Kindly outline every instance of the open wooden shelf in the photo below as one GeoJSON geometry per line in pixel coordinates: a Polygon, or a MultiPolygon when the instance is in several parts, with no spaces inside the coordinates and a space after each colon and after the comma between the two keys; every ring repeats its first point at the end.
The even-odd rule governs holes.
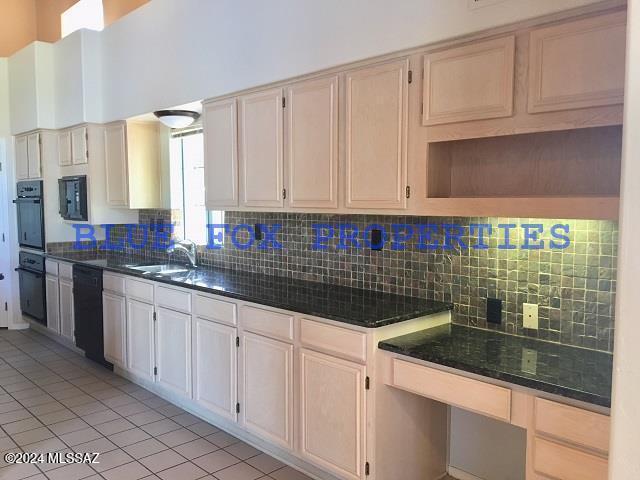
{"type": "Polygon", "coordinates": [[[429,144],[427,164],[427,200],[425,206],[427,215],[504,216],[563,218],[618,219],[622,129],[621,125],[589,128],[433,143],[429,144]]]}

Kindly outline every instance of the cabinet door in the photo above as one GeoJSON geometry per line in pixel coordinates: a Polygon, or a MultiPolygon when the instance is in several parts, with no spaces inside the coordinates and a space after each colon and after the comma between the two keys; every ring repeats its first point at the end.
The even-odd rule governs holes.
{"type": "Polygon", "coordinates": [[[203,112],[204,152],[205,190],[205,200],[207,209],[217,209],[221,207],[238,205],[237,113],[236,99],[231,99],[204,105],[203,112]]]}
{"type": "Polygon", "coordinates": [[[28,150],[27,141],[27,136],[22,136],[20,137],[16,137],[15,143],[16,167],[16,179],[21,180],[29,178],[28,150]]]}
{"type": "Polygon", "coordinates": [[[42,176],[41,167],[41,160],[40,137],[40,133],[35,133],[27,136],[28,164],[28,178],[38,178],[42,176]]]}
{"type": "Polygon", "coordinates": [[[157,316],[156,325],[156,362],[157,370],[156,379],[159,384],[177,394],[191,398],[191,316],[186,314],[160,307],[156,311],[157,316]]]}
{"type": "Polygon", "coordinates": [[[47,327],[53,332],[60,335],[60,315],[59,292],[58,279],[56,276],[48,275],[46,277],[46,299],[47,321],[47,327]]]}
{"type": "Polygon", "coordinates": [[[71,148],[71,131],[64,131],[59,133],[58,138],[58,160],[59,166],[67,166],[72,165],[71,148]]]}
{"type": "Polygon", "coordinates": [[[148,381],[154,381],[155,354],[154,343],[154,322],[153,317],[154,309],[153,305],[141,302],[135,300],[127,299],[126,332],[126,337],[127,347],[126,351],[127,369],[132,373],[148,381]]]}
{"type": "Polygon", "coordinates": [[[60,333],[62,336],[75,343],[74,339],[75,332],[74,317],[73,284],[73,280],[59,278],[59,293],[60,315],[60,333]]]}
{"type": "Polygon", "coordinates": [[[72,159],[73,165],[84,164],[88,162],[87,133],[87,127],[78,127],[71,131],[72,159]]]}
{"type": "Polygon", "coordinates": [[[119,206],[126,207],[128,204],[128,176],[126,142],[126,126],[123,122],[106,126],[104,131],[105,141],[105,153],[106,183],[107,203],[112,206],[119,206]]]}
{"type": "Polygon", "coordinates": [[[104,355],[106,359],[122,368],[126,368],[126,310],[125,297],[103,292],[103,327],[104,349],[104,355]]]}
{"type": "Polygon", "coordinates": [[[236,406],[237,398],[236,384],[237,372],[237,351],[236,342],[237,330],[232,327],[220,324],[196,317],[193,321],[193,396],[194,400],[210,411],[235,421],[237,420],[236,406]]]}
{"type": "Polygon", "coordinates": [[[285,343],[243,331],[241,338],[240,354],[241,382],[240,414],[241,422],[245,428],[251,432],[287,449],[293,449],[293,346],[285,343]]]}
{"type": "Polygon", "coordinates": [[[291,207],[337,208],[338,132],[338,78],[334,76],[325,79],[303,82],[287,88],[286,95],[286,164],[288,184],[288,202],[291,207]]]}
{"type": "Polygon", "coordinates": [[[283,124],[282,89],[273,89],[240,97],[239,101],[240,109],[240,160],[242,171],[242,205],[247,206],[270,207],[283,207],[283,124]]]}
{"type": "Polygon", "coordinates": [[[503,38],[475,43],[425,55],[424,62],[423,99],[424,103],[423,116],[423,125],[431,125],[503,117],[513,115],[515,36],[503,38]]]}
{"type": "Polygon", "coordinates": [[[364,478],[365,408],[365,366],[301,348],[300,354],[300,448],[303,455],[324,469],[330,471],[340,478],[359,479],[364,478]]]}
{"type": "Polygon", "coordinates": [[[351,208],[406,208],[405,192],[407,169],[407,82],[408,60],[401,60],[352,71],[346,74],[346,129],[345,133],[346,155],[346,207],[351,208]]]}
{"type": "Polygon", "coordinates": [[[531,113],[574,109],[623,103],[624,88],[626,31],[626,13],[619,12],[533,30],[530,35],[529,94],[528,111],[531,113]]]}

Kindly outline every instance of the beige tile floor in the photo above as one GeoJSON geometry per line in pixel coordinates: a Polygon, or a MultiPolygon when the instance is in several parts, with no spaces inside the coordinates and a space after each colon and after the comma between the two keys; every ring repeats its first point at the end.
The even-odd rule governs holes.
{"type": "Polygon", "coordinates": [[[306,476],[210,424],[205,422],[146,390],[118,376],[33,330],[19,331],[0,330],[0,480],[101,480],[136,480],[140,479],[185,480],[207,479],[230,480],[307,480],[306,476]],[[54,463],[9,465],[3,460],[6,452],[100,452],[99,464],[65,464],[54,463]]]}

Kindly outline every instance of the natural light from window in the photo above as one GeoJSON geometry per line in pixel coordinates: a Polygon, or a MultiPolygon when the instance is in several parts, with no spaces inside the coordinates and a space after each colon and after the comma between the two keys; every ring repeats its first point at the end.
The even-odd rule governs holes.
{"type": "Polygon", "coordinates": [[[207,211],[205,205],[203,134],[201,129],[197,129],[191,132],[183,133],[174,133],[171,139],[170,150],[171,174],[171,208],[181,210],[182,220],[175,232],[177,236],[194,241],[197,245],[204,245],[208,243],[208,235],[207,224],[221,224],[224,220],[224,211],[207,211]]]}
{"type": "Polygon", "coordinates": [[[102,0],[81,0],[61,14],[61,36],[63,38],[77,30],[85,28],[98,31],[104,29],[104,17],[102,0]]]}

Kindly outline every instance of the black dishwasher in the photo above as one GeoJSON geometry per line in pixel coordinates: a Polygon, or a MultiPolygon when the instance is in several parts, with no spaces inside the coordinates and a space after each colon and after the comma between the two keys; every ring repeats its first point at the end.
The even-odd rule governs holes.
{"type": "Polygon", "coordinates": [[[102,270],[94,267],[74,263],[73,271],[74,310],[75,326],[75,336],[76,346],[84,350],[86,357],[112,369],[114,367],[104,359],[103,320],[102,297],[102,270]]]}

